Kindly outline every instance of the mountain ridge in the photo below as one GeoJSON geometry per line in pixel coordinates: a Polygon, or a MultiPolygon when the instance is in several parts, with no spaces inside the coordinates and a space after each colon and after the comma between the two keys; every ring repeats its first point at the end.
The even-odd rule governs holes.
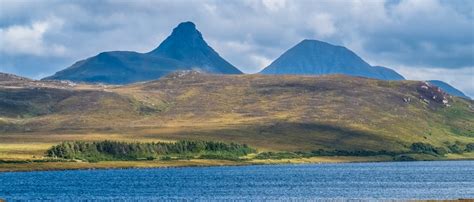
{"type": "MultiPolygon", "coordinates": [[[[172,32],[159,46],[147,53],[140,53],[132,51],[115,51],[103,52],[83,60],[78,61],[69,67],[43,79],[44,80],[68,80],[76,82],[81,82],[115,84],[126,84],[157,79],[173,72],[187,70],[195,70],[207,73],[224,74],[243,74],[240,70],[225,60],[213,49],[206,42],[194,23],[187,21],[179,24],[172,32]]],[[[404,80],[405,78],[392,69],[380,66],[372,66],[346,47],[332,44],[317,40],[305,39],[284,53],[259,73],[264,74],[293,74],[310,75],[341,74],[386,80],[404,80]]],[[[442,84],[438,82],[440,88],[453,95],[471,99],[457,89],[443,82],[442,84]]]]}
{"type": "Polygon", "coordinates": [[[67,68],[58,72],[51,76],[44,78],[44,80],[66,80],[97,83],[124,84],[155,79],[175,71],[182,70],[197,70],[209,73],[226,74],[241,74],[242,72],[226,61],[205,42],[203,37],[192,22],[182,22],[173,31],[169,37],[153,50],[147,53],[141,53],[130,51],[112,51],[99,53],[98,55],[79,61],[67,68]]]}

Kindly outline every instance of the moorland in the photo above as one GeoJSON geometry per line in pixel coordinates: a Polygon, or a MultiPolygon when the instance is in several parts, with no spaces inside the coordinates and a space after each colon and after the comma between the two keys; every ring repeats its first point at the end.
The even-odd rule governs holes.
{"type": "Polygon", "coordinates": [[[271,163],[327,162],[473,159],[474,155],[470,148],[474,142],[474,104],[471,100],[448,95],[434,85],[421,81],[388,81],[340,75],[308,76],[286,75],[213,75],[190,71],[180,71],[156,80],[123,85],[88,84],[63,81],[38,81],[7,74],[0,75],[0,171],[23,170],[135,167],[235,165],[271,163]],[[228,144],[244,144],[256,150],[233,159],[225,158],[179,158],[163,159],[159,156],[147,159],[92,161],[82,158],[69,159],[48,157],[47,150],[64,142],[100,142],[105,140],[129,143],[176,142],[181,140],[192,141],[213,141],[228,144]]]}

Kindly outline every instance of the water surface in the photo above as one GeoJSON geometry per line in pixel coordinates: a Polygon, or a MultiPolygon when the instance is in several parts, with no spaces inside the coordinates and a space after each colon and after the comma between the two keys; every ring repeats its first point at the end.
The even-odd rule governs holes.
{"type": "Polygon", "coordinates": [[[251,199],[255,200],[272,199],[443,199],[474,198],[474,161],[433,161],[431,162],[403,162],[369,163],[313,164],[222,167],[204,167],[108,170],[43,171],[37,172],[20,172],[0,173],[0,197],[9,200],[56,200],[61,201],[83,199],[107,199],[112,200],[123,199],[144,200],[181,199],[251,199]]]}

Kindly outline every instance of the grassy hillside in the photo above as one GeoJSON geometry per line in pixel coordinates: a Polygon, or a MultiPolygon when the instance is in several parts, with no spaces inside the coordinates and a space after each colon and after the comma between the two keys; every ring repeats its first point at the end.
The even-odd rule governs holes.
{"type": "Polygon", "coordinates": [[[456,144],[463,146],[474,141],[474,105],[472,101],[446,95],[435,87],[419,81],[384,81],[336,75],[316,76],[206,75],[193,72],[179,72],[155,81],[123,86],[111,86],[76,84],[66,86],[62,83],[44,83],[40,81],[30,81],[26,84],[18,81],[14,85],[9,81],[0,82],[0,147],[15,147],[7,151],[0,151],[0,156],[20,156],[37,155],[49,146],[63,141],[108,139],[124,141],[193,140],[207,140],[244,143],[263,151],[310,151],[319,149],[407,151],[413,142],[425,142],[441,148],[456,144]],[[46,145],[27,154],[13,145],[21,148],[30,145],[46,145]]]}

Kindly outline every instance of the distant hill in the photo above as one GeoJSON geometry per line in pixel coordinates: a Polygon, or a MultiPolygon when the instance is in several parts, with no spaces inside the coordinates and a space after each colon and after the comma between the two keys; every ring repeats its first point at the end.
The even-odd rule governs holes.
{"type": "Polygon", "coordinates": [[[404,77],[393,70],[385,67],[373,66],[370,65],[350,50],[342,46],[337,46],[324,42],[316,40],[304,40],[284,53],[267,67],[263,69],[260,73],[265,74],[293,74],[312,75],[335,74],[341,74],[386,80],[404,80],[404,77]]]}
{"type": "Polygon", "coordinates": [[[451,95],[460,97],[468,99],[472,99],[470,97],[466,95],[461,91],[446,83],[442,81],[438,80],[429,80],[427,82],[440,88],[447,93],[451,95]]]}
{"type": "Polygon", "coordinates": [[[225,74],[239,74],[243,73],[226,61],[205,42],[201,34],[192,22],[182,22],[173,31],[171,35],[154,50],[148,53],[140,53],[128,51],[118,51],[104,52],[90,58],[83,60],[77,62],[71,66],[49,77],[43,78],[46,80],[66,80],[86,82],[117,84],[124,84],[155,79],[178,70],[195,70],[208,73],[225,74]]]}
{"type": "Polygon", "coordinates": [[[307,76],[295,75],[214,75],[187,71],[170,74],[158,80],[121,86],[74,84],[69,85],[62,82],[54,82],[36,81],[16,86],[7,81],[0,85],[0,135],[6,139],[21,136],[31,138],[38,138],[55,134],[59,137],[66,137],[71,134],[79,134],[86,139],[94,137],[94,134],[108,134],[118,136],[142,137],[169,140],[189,139],[198,140],[230,141],[248,144],[261,150],[308,151],[317,149],[372,150],[407,151],[413,142],[425,142],[440,147],[446,148],[458,141],[463,145],[474,141],[474,101],[448,96],[436,87],[421,81],[386,81],[339,75],[307,76]]]}
{"type": "Polygon", "coordinates": [[[5,82],[22,81],[31,81],[31,79],[24,77],[19,76],[12,74],[4,73],[0,72],[0,82],[5,82]]]}

